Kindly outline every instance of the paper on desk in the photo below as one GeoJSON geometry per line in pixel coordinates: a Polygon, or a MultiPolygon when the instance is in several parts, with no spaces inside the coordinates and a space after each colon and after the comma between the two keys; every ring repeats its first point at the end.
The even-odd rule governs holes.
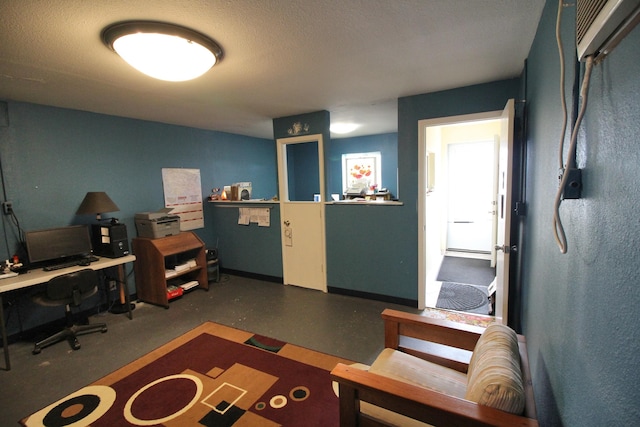
{"type": "Polygon", "coordinates": [[[251,223],[257,223],[261,227],[270,227],[270,208],[239,208],[238,225],[248,225],[251,223]]]}

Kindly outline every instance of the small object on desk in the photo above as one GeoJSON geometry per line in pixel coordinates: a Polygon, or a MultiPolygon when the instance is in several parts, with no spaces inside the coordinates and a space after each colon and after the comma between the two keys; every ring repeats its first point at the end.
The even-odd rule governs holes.
{"type": "Polygon", "coordinates": [[[0,273],[0,279],[3,279],[17,276],[19,274],[16,272],[9,271],[11,272],[4,272],[0,273]]]}

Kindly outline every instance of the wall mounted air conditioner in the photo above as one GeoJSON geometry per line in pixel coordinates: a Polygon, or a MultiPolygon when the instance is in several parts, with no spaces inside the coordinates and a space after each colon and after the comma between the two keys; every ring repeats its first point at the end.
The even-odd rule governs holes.
{"type": "Polygon", "coordinates": [[[583,61],[587,55],[593,55],[594,58],[603,57],[611,51],[631,30],[640,20],[640,0],[577,0],[576,21],[576,37],[578,60],[583,61]]]}

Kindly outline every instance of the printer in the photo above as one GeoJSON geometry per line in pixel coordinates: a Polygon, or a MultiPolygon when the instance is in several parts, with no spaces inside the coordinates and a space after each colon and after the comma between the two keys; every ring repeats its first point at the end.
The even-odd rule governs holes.
{"type": "Polygon", "coordinates": [[[171,208],[165,208],[155,212],[144,212],[135,214],[135,222],[138,236],[154,239],[179,234],[180,232],[180,216],[170,214],[171,208]]]}

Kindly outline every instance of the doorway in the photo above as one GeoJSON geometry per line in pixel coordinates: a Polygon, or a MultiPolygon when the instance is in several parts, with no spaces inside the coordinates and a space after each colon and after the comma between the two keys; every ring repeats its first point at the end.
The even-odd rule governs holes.
{"type": "MultiPolygon", "coordinates": [[[[489,259],[499,272],[491,288],[496,288],[496,320],[506,323],[508,295],[508,257],[505,263],[504,252],[496,257],[496,249],[509,247],[508,241],[510,222],[509,200],[504,197],[510,193],[510,173],[505,174],[503,170],[511,168],[508,152],[512,146],[514,101],[510,100],[503,111],[498,111],[419,121],[419,255],[418,274],[420,286],[418,290],[419,308],[435,307],[443,283],[437,280],[440,267],[446,255],[489,259]],[[467,239],[471,233],[465,233],[452,227],[448,227],[449,223],[465,225],[456,228],[469,228],[470,220],[457,218],[455,205],[459,200],[450,203],[449,186],[450,177],[449,156],[457,156],[461,154],[458,146],[450,151],[450,145],[477,143],[486,147],[484,162],[493,162],[491,174],[491,196],[488,202],[482,202],[466,209],[491,226],[490,242],[487,246],[487,228],[483,226],[483,245],[478,247],[476,239],[467,239]],[[457,236],[464,240],[474,240],[474,244],[458,243],[457,236]],[[450,228],[454,229],[452,238],[450,228]],[[502,176],[507,179],[498,180],[502,176]],[[487,130],[481,131],[484,126],[487,130]]],[[[468,173],[459,171],[454,173],[466,175],[457,186],[467,187],[478,171],[471,168],[468,173]]],[[[465,201],[469,202],[475,197],[467,196],[465,201]]]]}
{"type": "MultiPolygon", "coordinates": [[[[444,141],[447,145],[447,159],[446,168],[447,172],[446,189],[447,204],[446,209],[447,222],[446,227],[446,252],[453,253],[473,255],[478,258],[489,258],[491,254],[494,231],[494,208],[496,201],[496,145],[493,137],[491,140],[469,141],[444,141]]],[[[491,123],[486,123],[480,132],[492,132],[491,123]]]]}
{"type": "Polygon", "coordinates": [[[283,281],[285,285],[293,285],[327,292],[326,277],[325,226],[324,203],[325,192],[324,167],[324,151],[322,134],[277,139],[277,146],[279,187],[282,228],[283,281]]]}

